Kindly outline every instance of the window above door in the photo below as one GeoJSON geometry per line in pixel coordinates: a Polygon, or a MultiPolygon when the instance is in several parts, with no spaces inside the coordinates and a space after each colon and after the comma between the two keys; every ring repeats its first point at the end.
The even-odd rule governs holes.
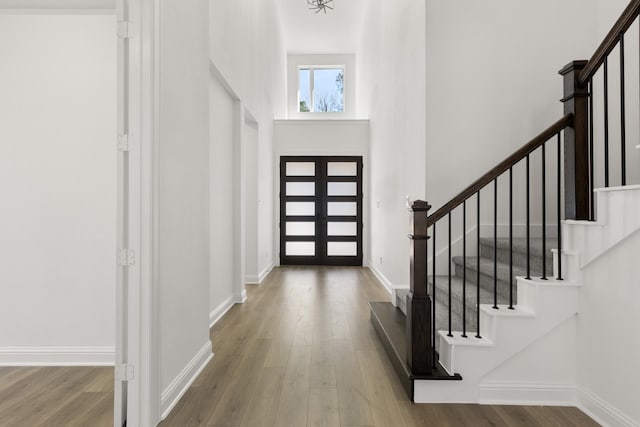
{"type": "Polygon", "coordinates": [[[344,66],[301,66],[298,72],[298,113],[344,113],[345,109],[344,98],[344,66]]]}
{"type": "Polygon", "coordinates": [[[351,119],[355,118],[355,59],[354,55],[290,55],[288,59],[288,118],[293,119],[320,120],[351,119]]]}

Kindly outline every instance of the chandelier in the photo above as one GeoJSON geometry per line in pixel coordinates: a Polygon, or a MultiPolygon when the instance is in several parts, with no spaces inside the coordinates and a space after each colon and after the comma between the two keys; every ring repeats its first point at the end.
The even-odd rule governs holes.
{"type": "Polygon", "coordinates": [[[332,4],[334,0],[307,0],[307,4],[308,4],[310,10],[315,10],[316,14],[322,11],[326,14],[327,13],[327,9],[331,10],[335,9],[330,5],[331,2],[332,4]]]}

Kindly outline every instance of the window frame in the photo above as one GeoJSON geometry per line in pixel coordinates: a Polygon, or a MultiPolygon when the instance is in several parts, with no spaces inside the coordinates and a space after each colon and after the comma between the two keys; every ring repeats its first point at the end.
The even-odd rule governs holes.
{"type": "Polygon", "coordinates": [[[337,65],[321,64],[314,65],[297,65],[297,92],[296,113],[301,115],[314,114],[337,114],[342,115],[346,113],[347,109],[347,102],[346,95],[347,85],[345,81],[346,79],[346,64],[337,65]],[[315,111],[315,70],[341,70],[343,75],[342,107],[342,111],[332,111],[328,112],[324,111],[315,111]],[[306,112],[300,110],[300,103],[301,99],[300,88],[300,72],[303,70],[309,70],[309,81],[310,111],[306,112]]]}
{"type": "Polygon", "coordinates": [[[356,98],[357,82],[357,63],[355,54],[287,54],[286,88],[286,111],[284,119],[317,121],[315,120],[356,120],[358,107],[356,98]],[[307,113],[299,111],[299,71],[301,67],[308,67],[312,63],[316,69],[324,68],[339,67],[344,69],[344,112],[307,113]]]}

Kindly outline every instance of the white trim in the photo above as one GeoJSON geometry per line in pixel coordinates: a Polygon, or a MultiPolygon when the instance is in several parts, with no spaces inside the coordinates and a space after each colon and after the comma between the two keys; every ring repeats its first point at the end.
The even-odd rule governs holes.
{"type": "Polygon", "coordinates": [[[378,280],[386,291],[392,296],[394,295],[394,290],[395,290],[394,286],[388,278],[374,266],[372,265],[367,266],[370,270],[378,280]]]}
{"type": "Polygon", "coordinates": [[[610,187],[594,189],[593,191],[596,193],[619,192],[617,191],[631,191],[640,190],[640,185],[630,185],[626,186],[610,187]]]}
{"type": "Polygon", "coordinates": [[[577,390],[577,407],[597,422],[604,426],[637,427],[640,425],[630,417],[592,393],[581,388],[577,390]]]}
{"type": "Polygon", "coordinates": [[[531,383],[506,382],[502,383],[488,383],[479,385],[479,393],[478,404],[504,405],[550,406],[576,406],[576,386],[573,384],[549,384],[531,383]]]}
{"type": "Polygon", "coordinates": [[[162,415],[161,417],[163,421],[175,406],[191,385],[213,357],[211,341],[208,340],[202,348],[198,351],[194,357],[162,393],[160,406],[162,415]]]}
{"type": "Polygon", "coordinates": [[[245,284],[250,285],[258,285],[259,283],[259,279],[258,275],[247,275],[245,278],[245,284]]]}
{"type": "Polygon", "coordinates": [[[294,118],[290,119],[274,119],[274,125],[283,126],[298,126],[302,124],[315,125],[320,125],[320,126],[329,124],[332,125],[344,125],[363,124],[370,125],[370,119],[325,119],[321,120],[297,119],[294,118]]]}
{"type": "Polygon", "coordinates": [[[367,268],[372,272],[374,276],[391,297],[391,302],[393,306],[397,306],[397,290],[403,289],[407,289],[410,287],[407,285],[395,285],[380,271],[372,265],[368,265],[367,268]]]}
{"type": "Polygon", "coordinates": [[[210,324],[210,328],[214,326],[235,304],[234,297],[230,296],[210,312],[209,316],[210,324]]]}
{"type": "Polygon", "coordinates": [[[275,267],[275,263],[272,263],[264,269],[259,275],[258,280],[258,285],[262,285],[265,280],[275,267]]]}
{"type": "Polygon", "coordinates": [[[356,74],[357,62],[354,54],[292,54],[287,55],[287,76],[286,87],[287,89],[286,100],[287,109],[286,114],[287,119],[319,120],[323,121],[328,119],[330,120],[353,119],[356,117],[356,74]],[[340,67],[344,67],[344,112],[338,113],[302,113],[298,111],[299,68],[302,66],[309,66],[312,65],[317,69],[323,66],[340,67]]]}
{"type": "Polygon", "coordinates": [[[264,269],[259,275],[247,275],[245,281],[246,285],[256,285],[261,286],[266,278],[276,265],[272,263],[264,269]]]}
{"type": "Polygon", "coordinates": [[[115,360],[115,347],[0,347],[0,366],[114,366],[115,360]]]}
{"type": "Polygon", "coordinates": [[[234,302],[238,304],[243,304],[248,299],[247,294],[245,289],[244,289],[239,293],[234,293],[234,302]]]}

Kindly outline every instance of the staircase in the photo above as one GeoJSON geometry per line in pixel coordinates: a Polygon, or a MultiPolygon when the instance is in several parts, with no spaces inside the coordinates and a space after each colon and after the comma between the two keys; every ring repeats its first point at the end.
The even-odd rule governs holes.
{"type": "MultiPolygon", "coordinates": [[[[480,304],[493,305],[494,273],[494,247],[497,254],[497,288],[498,304],[508,305],[510,300],[510,288],[508,284],[513,283],[514,304],[517,304],[517,276],[525,277],[527,269],[527,238],[513,238],[513,268],[510,282],[510,245],[509,238],[480,238],[480,304]]],[[[455,267],[455,275],[451,279],[452,306],[452,331],[463,331],[463,311],[462,296],[466,269],[466,302],[465,307],[467,323],[466,330],[476,333],[477,327],[476,319],[478,263],[476,255],[467,255],[466,259],[461,256],[454,256],[451,261],[455,267]]],[[[435,276],[436,292],[433,291],[434,278],[429,276],[429,290],[431,295],[435,295],[436,321],[436,329],[446,331],[449,327],[448,311],[449,285],[448,276],[435,276]]],[[[543,246],[541,238],[533,238],[529,241],[531,277],[541,277],[543,268],[542,252],[543,246]]],[[[547,277],[553,277],[553,258],[552,249],[557,248],[557,238],[547,239],[546,260],[547,277]]],[[[406,316],[406,299],[409,289],[396,289],[395,304],[406,316]]]]}
{"type": "MultiPolygon", "coordinates": [[[[625,95],[636,96],[638,92],[626,94],[624,66],[619,72],[620,80],[618,133],[608,131],[613,125],[609,115],[610,94],[599,100],[604,108],[594,108],[593,85],[603,81],[605,94],[609,83],[607,63],[619,60],[624,65],[624,35],[640,16],[640,0],[632,0],[589,61],[572,61],[559,72],[564,78],[564,116],[429,215],[431,207],[426,201],[415,201],[410,208],[412,215],[410,271],[410,289],[396,290],[392,303],[371,301],[371,320],[412,402],[452,403],[517,402],[577,405],[583,392],[587,406],[620,425],[636,425],[623,413],[579,388],[576,370],[579,302],[589,293],[592,313],[603,315],[597,308],[601,295],[581,290],[588,268],[640,230],[640,184],[640,172],[634,147],[626,139],[628,115],[639,128],[638,116],[625,113],[625,95]],[[523,225],[525,237],[513,235],[514,224],[523,225]],[[491,237],[479,235],[485,226],[493,230],[491,237]],[[443,249],[442,230],[448,230],[448,240],[443,249]],[[537,197],[531,198],[532,181],[536,183],[537,197]],[[604,120],[594,119],[595,112],[604,112],[604,120]],[[527,203],[514,210],[514,204],[522,202],[522,195],[527,203]],[[497,236],[507,225],[509,235],[497,236]],[[533,236],[532,230],[542,230],[542,236],[533,236]],[[497,218],[508,218],[508,224],[499,223],[497,218]],[[452,237],[452,223],[458,229],[452,237]],[[514,175],[515,168],[526,173],[514,175]]],[[[590,342],[593,324],[583,328],[581,340],[590,342]]],[[[607,390],[608,396],[626,405],[622,398],[607,390]]],[[[598,361],[602,366],[604,350],[597,347],[598,361]]],[[[633,270],[633,265],[623,265],[620,269],[633,270]]],[[[618,308],[609,306],[609,314],[618,308]]]]}

